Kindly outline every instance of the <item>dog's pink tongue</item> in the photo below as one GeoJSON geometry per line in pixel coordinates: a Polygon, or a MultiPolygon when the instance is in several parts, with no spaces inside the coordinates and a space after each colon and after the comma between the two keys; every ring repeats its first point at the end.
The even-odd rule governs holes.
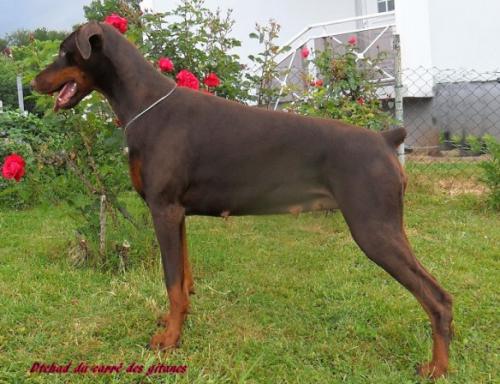
{"type": "Polygon", "coordinates": [[[60,91],[56,99],[54,109],[56,111],[58,110],[69,102],[71,98],[75,95],[77,90],[77,86],[76,82],[72,81],[66,83],[60,91]]]}

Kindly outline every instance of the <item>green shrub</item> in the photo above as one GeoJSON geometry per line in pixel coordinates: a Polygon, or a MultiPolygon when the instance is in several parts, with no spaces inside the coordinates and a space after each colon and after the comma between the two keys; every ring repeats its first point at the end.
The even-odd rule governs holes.
{"type": "Polygon", "coordinates": [[[490,188],[489,203],[493,209],[500,210],[500,142],[490,135],[486,135],[482,138],[486,144],[488,152],[491,157],[491,159],[480,164],[484,171],[484,175],[482,179],[490,188]]]}
{"type": "Polygon", "coordinates": [[[470,150],[474,155],[478,155],[482,153],[483,151],[483,141],[480,137],[472,135],[467,135],[465,139],[467,145],[470,149],[470,150]]]}
{"type": "Polygon", "coordinates": [[[281,95],[283,97],[287,95],[288,90],[282,87],[280,83],[276,82],[276,78],[281,78],[288,72],[279,68],[278,58],[283,53],[289,51],[291,47],[277,45],[276,40],[278,40],[281,27],[277,22],[271,19],[266,26],[256,23],[255,32],[249,34],[250,38],[258,40],[261,47],[262,51],[254,55],[247,56],[258,70],[254,72],[250,71],[245,75],[250,84],[251,88],[255,90],[255,95],[250,96],[250,100],[255,101],[257,106],[269,109],[281,95]]]}
{"type": "Polygon", "coordinates": [[[16,108],[18,105],[17,89],[16,80],[16,69],[14,61],[8,57],[4,55],[0,54],[0,100],[2,100],[4,107],[12,108],[16,108]]]}

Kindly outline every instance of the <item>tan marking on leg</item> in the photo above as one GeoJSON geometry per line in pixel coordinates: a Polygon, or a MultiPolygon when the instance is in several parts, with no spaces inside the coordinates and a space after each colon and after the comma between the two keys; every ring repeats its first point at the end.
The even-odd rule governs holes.
{"type": "Polygon", "coordinates": [[[189,305],[189,300],[187,294],[180,284],[176,284],[168,288],[168,294],[170,305],[170,311],[166,318],[168,322],[168,328],[154,335],[151,340],[150,343],[151,348],[160,350],[178,347],[180,339],[182,327],[188,311],[189,305]]]}
{"type": "Polygon", "coordinates": [[[303,210],[303,207],[301,206],[293,206],[288,209],[289,213],[290,213],[296,217],[298,217],[303,210]]]}
{"type": "Polygon", "coordinates": [[[135,158],[136,159],[131,159],[129,162],[129,169],[131,180],[135,190],[141,195],[143,195],[143,183],[141,173],[142,162],[139,159],[135,158]]]}
{"type": "MultiPolygon", "coordinates": [[[[431,321],[433,346],[432,360],[428,363],[421,365],[418,370],[419,375],[427,378],[436,379],[443,376],[448,372],[449,358],[449,346],[452,334],[452,326],[451,313],[450,315],[450,319],[439,319],[444,320],[445,324],[438,324],[436,317],[432,312],[426,303],[422,300],[418,299],[431,321]],[[446,338],[443,334],[443,327],[448,336],[446,338]]],[[[450,303],[439,303],[438,305],[443,309],[442,313],[446,313],[447,310],[446,305],[451,306],[451,296],[447,295],[446,300],[450,303]]],[[[429,275],[432,280],[435,281],[433,277],[429,275]]]]}
{"type": "Polygon", "coordinates": [[[420,376],[427,378],[436,379],[443,376],[447,373],[448,369],[448,345],[442,336],[433,333],[433,357],[431,361],[419,367],[418,372],[420,376]]]}

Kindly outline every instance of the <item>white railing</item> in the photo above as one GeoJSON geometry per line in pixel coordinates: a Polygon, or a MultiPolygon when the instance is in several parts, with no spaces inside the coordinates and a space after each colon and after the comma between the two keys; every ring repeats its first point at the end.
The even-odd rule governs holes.
{"type": "MultiPolygon", "coordinates": [[[[307,43],[308,41],[331,36],[357,32],[388,26],[395,26],[395,12],[378,13],[336,20],[327,22],[312,24],[307,27],[300,32],[283,45],[291,48],[291,52],[293,52],[307,43]],[[334,29],[344,26],[344,30],[341,29],[337,30],[334,29]],[[354,24],[354,28],[349,26],[354,24]],[[323,32],[318,32],[319,30],[323,32]]],[[[286,58],[290,56],[289,52],[277,60],[278,63],[282,63],[286,58]]]]}
{"type": "MultiPolygon", "coordinates": [[[[309,51],[314,55],[316,41],[322,39],[328,38],[338,44],[346,44],[347,40],[349,36],[355,34],[359,36],[365,34],[370,37],[363,49],[356,50],[357,60],[366,59],[369,61],[368,52],[381,40],[383,36],[392,35],[395,27],[395,12],[378,13],[336,20],[328,22],[313,24],[307,27],[283,45],[291,48],[289,51],[278,57],[276,61],[283,70],[283,76],[274,78],[280,85],[280,91],[279,96],[274,105],[274,109],[278,108],[280,102],[285,89],[290,81],[290,74],[293,68],[297,67],[299,71],[303,70],[302,66],[303,62],[297,60],[300,49],[305,46],[309,46],[309,51]],[[376,35],[371,36],[372,32],[376,35]]],[[[393,83],[395,79],[393,74],[383,68],[377,67],[383,75],[383,78],[376,80],[382,83],[393,83]]],[[[312,77],[315,77],[315,69],[310,61],[307,70],[312,77]]],[[[298,97],[298,95],[292,93],[292,97],[298,97]]],[[[392,46],[387,49],[391,50],[392,46]]]]}

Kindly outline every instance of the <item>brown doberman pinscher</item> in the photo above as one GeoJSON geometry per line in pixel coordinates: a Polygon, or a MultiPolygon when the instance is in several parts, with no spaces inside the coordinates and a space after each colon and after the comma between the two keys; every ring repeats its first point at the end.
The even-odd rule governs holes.
{"type": "Polygon", "coordinates": [[[406,133],[403,128],[377,133],[334,120],[304,117],[290,113],[261,110],[189,89],[177,87],[174,82],[157,71],[126,38],[109,25],[93,22],[82,26],[65,39],[56,60],[36,77],[32,85],[39,92],[46,94],[58,92],[55,109],[74,107],[84,97],[94,90],[101,92],[108,100],[120,121],[127,123],[126,138],[129,149],[130,174],[133,185],[150,209],[160,247],[171,311],[161,319],[165,329],[152,337],[149,346],[159,349],[177,346],[188,309],[193,282],[187,251],[185,225],[185,215],[225,216],[230,215],[256,215],[307,212],[340,208],[354,239],[367,256],[384,269],[415,296],[429,316],[433,334],[433,359],[419,368],[421,376],[437,378],[447,372],[452,316],[452,298],[414,256],[403,227],[403,200],[406,178],[395,154],[395,148],[404,140],[406,133]]]}

